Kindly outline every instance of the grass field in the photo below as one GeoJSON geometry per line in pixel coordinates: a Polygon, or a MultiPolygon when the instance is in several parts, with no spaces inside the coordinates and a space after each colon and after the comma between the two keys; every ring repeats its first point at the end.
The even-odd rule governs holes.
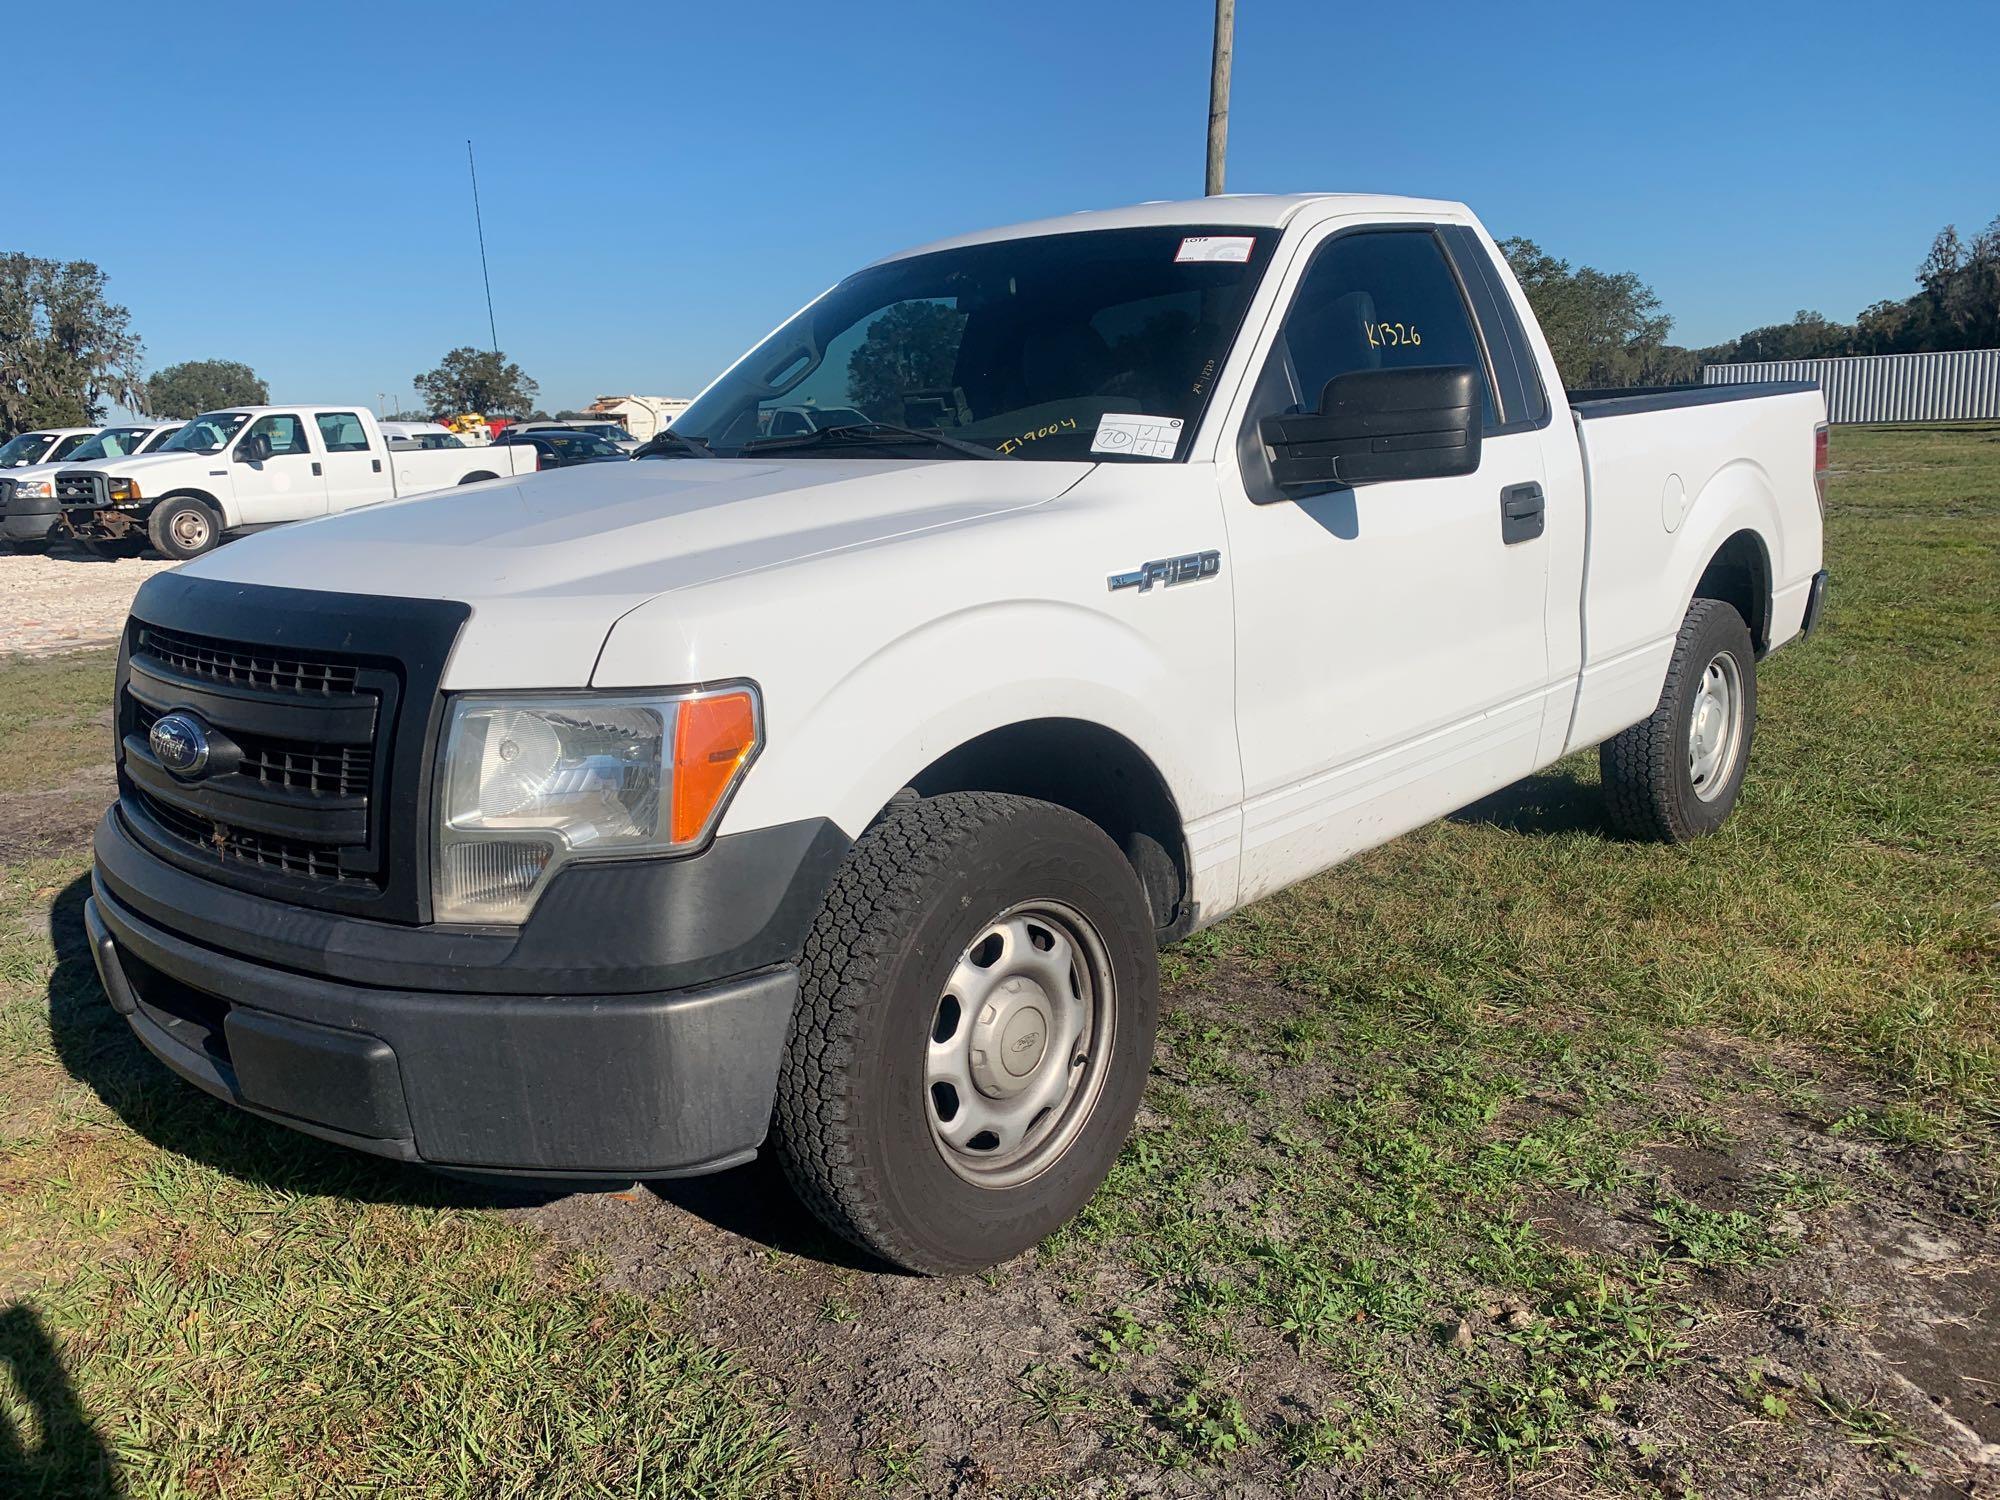
{"type": "Polygon", "coordinates": [[[2000,428],[1836,432],[1829,549],[1836,584],[1825,634],[1766,665],[1753,765],[1739,814],[1717,838],[1678,850],[1617,842],[1603,829],[1588,755],[1258,906],[1168,954],[1164,1036],[1139,1129],[1089,1211],[1032,1255],[970,1283],[883,1275],[820,1237],[760,1167],[654,1193],[517,1205],[319,1145],[220,1108],[152,1065],[105,1006],[79,940],[88,823],[105,795],[107,655],[0,666],[0,951],[0,1495],[1042,1495],[1154,1493],[1935,1494],[2000,1482],[2000,456],[2000,428]]]}

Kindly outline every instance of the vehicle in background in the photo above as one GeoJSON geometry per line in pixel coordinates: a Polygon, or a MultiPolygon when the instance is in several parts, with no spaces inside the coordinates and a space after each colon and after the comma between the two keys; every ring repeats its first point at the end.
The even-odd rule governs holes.
{"type": "MultiPolygon", "coordinates": [[[[85,923],[109,1000],[150,1050],[202,1089],[272,1120],[398,1161],[618,1185],[734,1167],[771,1143],[803,1202],[836,1232],[890,1262],[926,1272],[974,1272],[1032,1247],[1090,1199],[1124,1145],[1154,1056],[1160,945],[1595,745],[1608,824],[1622,836],[1685,843],[1725,824],[1751,761],[1760,661],[1816,626],[1824,605],[1825,400],[1806,383],[1566,396],[1548,344],[1498,245],[1462,204],[1365,194],[1157,202],[978,233],[882,259],[832,287],[729,369],[638,460],[612,469],[340,518],[149,579],[134,599],[115,691],[119,801],[99,825],[85,923]],[[808,408],[866,417],[772,437],[765,415],[808,408]]],[[[1763,839],[1680,859],[1723,901],[1754,899],[1763,839]]],[[[1529,922],[1533,893],[1483,889],[1501,927],[1529,922]]]]}
{"type": "Polygon", "coordinates": [[[107,426],[72,449],[66,458],[8,472],[0,481],[0,540],[25,550],[37,550],[51,542],[59,528],[60,508],[55,491],[55,477],[64,467],[85,467],[152,451],[179,431],[182,423],[107,426]]]}
{"type": "Polygon", "coordinates": [[[461,448],[473,446],[439,422],[385,421],[378,424],[391,451],[461,448]]]}
{"type": "Polygon", "coordinates": [[[64,529],[84,541],[117,543],[146,539],[165,556],[184,559],[209,551],[228,535],[359,508],[395,498],[533,471],[520,453],[473,449],[390,451],[373,414],[364,408],[300,405],[231,408],[198,416],[153,452],[107,465],[61,470],[54,480],[64,529]]]}
{"type": "Polygon", "coordinates": [[[45,428],[22,432],[0,446],[0,471],[23,468],[63,459],[100,430],[96,427],[81,428],[45,428]]]}
{"type": "Polygon", "coordinates": [[[628,454],[635,452],[641,445],[641,440],[635,437],[620,423],[611,420],[596,419],[575,421],[539,420],[512,423],[504,430],[511,432],[565,431],[585,433],[612,443],[628,454]]]}
{"type": "Polygon", "coordinates": [[[629,461],[631,454],[617,444],[595,435],[562,428],[523,430],[517,425],[511,425],[494,439],[493,448],[531,448],[538,456],[538,467],[545,470],[569,467],[584,464],[629,461]]]}
{"type": "Polygon", "coordinates": [[[649,440],[668,428],[691,403],[688,399],[627,394],[598,396],[587,409],[587,414],[594,419],[615,421],[621,424],[632,438],[641,442],[649,440]]]}

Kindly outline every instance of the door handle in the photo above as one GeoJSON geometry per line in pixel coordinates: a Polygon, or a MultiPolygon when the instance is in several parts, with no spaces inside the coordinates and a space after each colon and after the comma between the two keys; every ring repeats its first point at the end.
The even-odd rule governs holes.
{"type": "Polygon", "coordinates": [[[371,472],[380,474],[381,470],[381,460],[375,459],[371,461],[371,472]]]}
{"type": "Polygon", "coordinates": [[[314,461],[311,465],[311,471],[314,476],[322,476],[322,464],[318,461],[314,461]]]}
{"type": "Polygon", "coordinates": [[[1541,537],[1545,528],[1545,496],[1538,481],[1505,487],[1501,492],[1502,543],[1512,545],[1541,537]]]}

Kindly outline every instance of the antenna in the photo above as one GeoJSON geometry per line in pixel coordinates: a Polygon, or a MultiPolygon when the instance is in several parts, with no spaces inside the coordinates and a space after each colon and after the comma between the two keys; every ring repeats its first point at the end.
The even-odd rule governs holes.
{"type": "Polygon", "coordinates": [[[471,181],[483,279],[489,316],[490,347],[494,353],[498,353],[497,332],[495,328],[490,283],[483,233],[483,222],[481,218],[472,140],[466,141],[468,153],[468,165],[471,181]]]}

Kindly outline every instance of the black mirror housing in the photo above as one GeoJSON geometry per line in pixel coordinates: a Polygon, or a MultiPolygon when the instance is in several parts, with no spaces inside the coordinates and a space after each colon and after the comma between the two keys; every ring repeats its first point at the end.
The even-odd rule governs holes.
{"type": "Polygon", "coordinates": [[[1382,481],[1454,476],[1475,473],[1479,463],[1483,419],[1477,373],[1466,365],[1357,370],[1327,381],[1317,413],[1267,416],[1259,424],[1259,436],[1270,452],[1273,480],[1284,490],[1318,490],[1382,481]]]}
{"type": "Polygon", "coordinates": [[[235,456],[237,462],[260,464],[271,458],[271,446],[269,438],[262,434],[252,434],[238,447],[235,456]]]}

